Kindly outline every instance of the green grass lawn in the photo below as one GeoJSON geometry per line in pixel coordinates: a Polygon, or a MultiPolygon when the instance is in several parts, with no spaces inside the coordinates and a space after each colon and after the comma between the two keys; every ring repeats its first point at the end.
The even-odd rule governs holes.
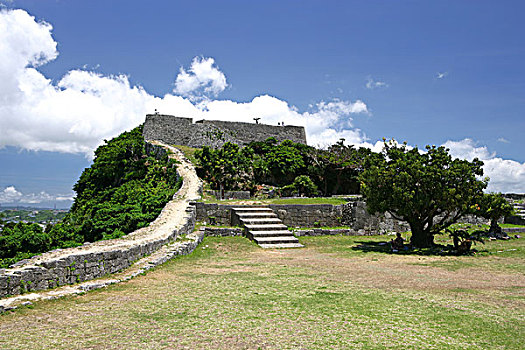
{"type": "Polygon", "coordinates": [[[430,256],[414,254],[392,254],[380,249],[389,236],[356,236],[300,237],[306,248],[285,250],[264,250],[242,237],[207,238],[190,256],[177,258],[131,281],[79,296],[53,301],[35,303],[34,307],[22,309],[0,316],[0,348],[5,349],[351,349],[522,349],[525,338],[525,240],[496,241],[477,246],[478,254],[470,256],[430,256]],[[368,246],[378,249],[363,249],[368,246]]]}

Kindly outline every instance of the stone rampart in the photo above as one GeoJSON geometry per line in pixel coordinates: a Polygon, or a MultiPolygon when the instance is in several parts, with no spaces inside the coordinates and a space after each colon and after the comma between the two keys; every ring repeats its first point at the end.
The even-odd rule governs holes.
{"type": "Polygon", "coordinates": [[[144,124],[143,133],[145,140],[158,140],[168,144],[195,147],[209,146],[214,148],[221,147],[224,143],[229,142],[235,143],[241,145],[245,145],[253,141],[263,141],[270,137],[274,137],[279,141],[290,140],[294,142],[306,144],[306,139],[304,127],[294,126],[274,126],[270,125],[241,122],[235,122],[204,120],[193,123],[191,118],[185,118],[159,114],[148,114],[144,124]]]}
{"type": "Polygon", "coordinates": [[[244,199],[249,200],[250,198],[250,191],[225,191],[221,192],[217,190],[208,190],[207,189],[206,194],[210,195],[216,198],[217,199],[244,199]]]}
{"type": "MultiPolygon", "coordinates": [[[[402,232],[409,231],[410,227],[406,222],[395,219],[388,213],[382,214],[369,214],[366,209],[366,202],[362,200],[354,200],[341,205],[321,204],[310,205],[290,204],[269,204],[269,206],[283,223],[289,227],[296,228],[339,227],[343,226],[357,235],[384,234],[391,232],[402,232]]],[[[196,220],[219,225],[238,225],[235,216],[232,216],[232,209],[240,205],[196,202],[196,220]]],[[[487,223],[485,219],[468,215],[460,222],[475,224],[487,223]]]]}
{"type": "MultiPolygon", "coordinates": [[[[408,223],[393,219],[388,213],[384,215],[371,215],[366,210],[366,203],[363,201],[352,201],[342,205],[320,204],[310,205],[280,204],[270,204],[269,206],[286,225],[293,228],[298,227],[309,227],[313,228],[318,226],[333,227],[343,226],[347,227],[357,234],[383,234],[389,232],[403,232],[409,230],[408,223]]],[[[219,225],[236,225],[235,219],[232,215],[232,209],[239,205],[197,202],[196,205],[196,220],[219,225]]]]}
{"type": "MultiPolygon", "coordinates": [[[[79,247],[64,249],[48,252],[19,263],[12,268],[0,270],[0,298],[30,291],[42,290],[89,280],[119,271],[126,268],[139,259],[156,251],[179,236],[192,233],[195,227],[196,215],[195,200],[199,198],[202,187],[193,167],[189,161],[185,159],[181,152],[176,149],[170,147],[170,156],[181,162],[177,169],[178,174],[183,177],[184,181],[181,187],[172,200],[163,209],[159,217],[148,226],[140,229],[118,239],[87,243],[79,247]]],[[[164,152],[161,148],[166,146],[155,142],[147,148],[159,154],[164,152]]]]}

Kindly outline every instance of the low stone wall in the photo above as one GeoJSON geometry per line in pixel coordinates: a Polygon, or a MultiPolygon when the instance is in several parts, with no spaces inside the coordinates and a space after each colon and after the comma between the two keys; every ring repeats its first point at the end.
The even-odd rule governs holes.
{"type": "MultiPolygon", "coordinates": [[[[366,203],[358,200],[339,205],[324,204],[310,205],[270,204],[269,206],[285,224],[290,227],[312,227],[323,226],[330,227],[347,226],[357,234],[382,234],[390,232],[403,232],[409,230],[408,223],[393,219],[388,213],[384,215],[370,215],[366,210],[366,203]]],[[[232,208],[238,207],[238,205],[196,202],[197,220],[212,224],[229,226],[237,224],[232,216],[232,208]]]]}
{"type": "Polygon", "coordinates": [[[227,227],[223,228],[215,227],[205,227],[200,229],[204,232],[205,237],[206,236],[216,236],[220,237],[233,236],[243,236],[244,231],[245,230],[239,227],[227,227]]]}
{"type": "Polygon", "coordinates": [[[508,224],[519,225],[525,225],[525,218],[521,217],[522,216],[512,215],[514,216],[505,217],[504,222],[504,223],[508,224]]]}
{"type": "MultiPolygon", "coordinates": [[[[224,191],[222,200],[223,199],[250,199],[250,191],[224,191]]],[[[213,196],[219,200],[221,196],[220,191],[216,190],[209,190],[205,192],[208,193],[206,194],[213,196]]]]}
{"type": "Polygon", "coordinates": [[[317,229],[301,230],[293,230],[294,235],[298,237],[303,236],[319,236],[332,235],[353,236],[359,236],[366,235],[366,233],[360,232],[350,229],[323,229],[315,228],[317,229]]]}
{"type": "Polygon", "coordinates": [[[140,244],[127,248],[119,248],[102,251],[89,251],[90,244],[86,244],[76,249],[86,249],[88,252],[76,252],[61,258],[43,261],[37,265],[27,264],[0,272],[0,298],[12,295],[58,287],[63,285],[76,283],[97,278],[102,276],[120,271],[128,267],[137,260],[156,251],[179,235],[193,233],[195,222],[195,212],[193,209],[181,229],[175,230],[166,238],[140,244]]]}
{"type": "MultiPolygon", "coordinates": [[[[402,232],[409,231],[410,227],[406,222],[394,219],[389,213],[372,215],[367,212],[365,201],[357,199],[341,205],[321,204],[311,205],[289,204],[272,204],[268,205],[277,215],[285,225],[294,228],[338,227],[344,226],[356,234],[360,235],[379,234],[385,234],[391,232],[402,232]]],[[[211,224],[218,225],[232,226],[239,225],[234,216],[232,216],[232,208],[238,207],[238,205],[227,204],[196,202],[197,220],[211,224]]],[[[462,222],[476,224],[486,223],[485,219],[472,216],[467,216],[460,221],[462,222]]]]}
{"type": "Polygon", "coordinates": [[[194,230],[196,219],[196,211],[195,202],[202,190],[202,186],[191,163],[183,156],[181,152],[168,146],[157,143],[149,146],[152,152],[163,153],[160,148],[165,147],[170,148],[170,157],[174,158],[181,162],[177,169],[178,174],[183,177],[184,181],[181,187],[172,200],[164,208],[158,218],[147,227],[135,231],[119,239],[84,244],[83,246],[48,252],[19,263],[12,268],[0,270],[0,298],[21,293],[46,289],[93,279],[125,269],[139,259],[154,252],[180,235],[190,234],[194,230]]]}

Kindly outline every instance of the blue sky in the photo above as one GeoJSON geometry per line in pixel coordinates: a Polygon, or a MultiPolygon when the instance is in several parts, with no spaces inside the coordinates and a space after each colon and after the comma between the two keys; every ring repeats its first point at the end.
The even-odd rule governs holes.
{"type": "Polygon", "coordinates": [[[457,157],[482,157],[487,165],[485,173],[493,178],[491,190],[525,192],[525,26],[522,21],[525,5],[520,1],[203,1],[196,2],[162,1],[4,1],[3,20],[8,33],[0,36],[8,44],[0,47],[8,57],[20,57],[12,62],[0,61],[0,91],[8,101],[0,109],[0,176],[0,205],[8,199],[21,202],[44,191],[49,198],[71,196],[71,187],[84,167],[89,166],[89,153],[104,139],[137,125],[154,107],[167,114],[189,114],[195,117],[250,121],[253,114],[261,115],[269,124],[281,120],[306,126],[309,138],[314,144],[344,136],[349,142],[374,147],[384,137],[407,142],[411,145],[446,144],[457,157]],[[21,9],[35,17],[34,24],[21,14],[11,15],[13,9],[21,9]],[[38,63],[27,52],[40,55],[38,63]],[[43,20],[53,27],[44,28],[43,20]]]}

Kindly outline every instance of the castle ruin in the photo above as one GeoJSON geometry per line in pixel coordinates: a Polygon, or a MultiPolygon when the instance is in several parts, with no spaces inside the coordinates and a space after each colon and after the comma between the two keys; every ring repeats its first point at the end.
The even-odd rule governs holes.
{"type": "Polygon", "coordinates": [[[143,133],[145,140],[156,140],[173,145],[181,145],[199,148],[206,146],[218,148],[228,142],[234,143],[240,145],[246,145],[254,141],[263,141],[270,137],[274,137],[280,142],[286,140],[290,140],[294,142],[306,144],[306,137],[304,127],[298,126],[275,126],[264,124],[240,122],[234,122],[211,120],[201,120],[193,123],[193,119],[161,114],[146,114],[146,120],[144,124],[143,133]]]}

